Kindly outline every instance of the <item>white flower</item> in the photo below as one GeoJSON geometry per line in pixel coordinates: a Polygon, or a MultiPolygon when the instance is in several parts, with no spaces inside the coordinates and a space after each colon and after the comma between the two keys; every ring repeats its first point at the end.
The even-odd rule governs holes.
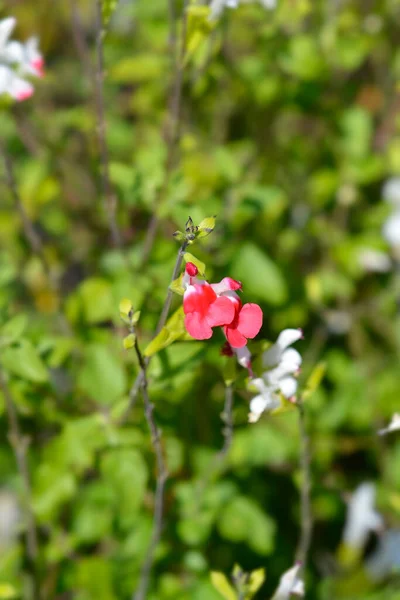
{"type": "Polygon", "coordinates": [[[398,208],[400,208],[400,177],[392,177],[386,181],[383,187],[382,192],[383,197],[388,203],[392,204],[398,208]]]}
{"type": "Polygon", "coordinates": [[[43,76],[43,71],[44,61],[38,47],[38,40],[35,38],[30,38],[25,44],[15,41],[8,41],[17,21],[13,17],[9,17],[0,21],[0,94],[6,93],[14,99],[20,101],[24,100],[32,95],[34,90],[33,86],[22,77],[28,75],[39,77],[43,76]]]}
{"type": "Polygon", "coordinates": [[[392,417],[391,421],[387,427],[380,430],[378,432],[379,435],[384,435],[393,431],[400,430],[400,413],[395,413],[392,417]]]}
{"type": "Polygon", "coordinates": [[[16,496],[11,492],[3,488],[0,491],[0,552],[12,544],[18,532],[18,527],[21,517],[16,496]]]}
{"type": "Polygon", "coordinates": [[[301,564],[296,564],[281,576],[279,585],[272,599],[273,600],[289,600],[295,595],[299,597],[304,597],[305,591],[304,582],[300,576],[301,564]]]}
{"type": "Polygon", "coordinates": [[[393,248],[400,247],[400,210],[397,210],[392,213],[385,222],[383,226],[382,232],[385,239],[393,248]]]}
{"type": "Polygon", "coordinates": [[[384,533],[379,540],[378,546],[371,556],[367,560],[365,566],[367,573],[373,580],[378,582],[389,577],[400,570],[400,530],[390,530],[384,533]]]}
{"type": "Polygon", "coordinates": [[[365,271],[374,272],[382,272],[380,273],[391,271],[392,265],[389,255],[384,252],[380,251],[370,248],[363,248],[360,252],[358,256],[358,261],[360,265],[365,271]]]}
{"type": "Polygon", "coordinates": [[[374,484],[370,483],[363,483],[354,491],[348,504],[346,520],[343,536],[343,543],[354,549],[360,550],[364,548],[368,538],[368,534],[372,531],[379,531],[383,525],[383,521],[382,516],[374,509],[376,492],[374,484]]]}
{"type": "Polygon", "coordinates": [[[251,386],[256,388],[260,393],[251,400],[250,407],[249,422],[253,423],[257,421],[263,412],[273,410],[280,406],[279,393],[289,399],[295,396],[297,389],[297,381],[295,377],[299,370],[302,360],[301,356],[297,350],[288,347],[302,337],[302,331],[299,329],[286,329],[280,333],[275,344],[268,349],[263,355],[263,366],[267,369],[263,374],[261,378],[251,380],[251,386]]]}
{"type": "MultiPolygon", "coordinates": [[[[210,19],[213,20],[217,19],[221,14],[225,8],[229,8],[234,9],[238,7],[240,1],[242,3],[247,3],[253,0],[211,0],[210,5],[210,19]]],[[[271,9],[276,8],[277,0],[258,0],[266,9],[271,9]]]]}

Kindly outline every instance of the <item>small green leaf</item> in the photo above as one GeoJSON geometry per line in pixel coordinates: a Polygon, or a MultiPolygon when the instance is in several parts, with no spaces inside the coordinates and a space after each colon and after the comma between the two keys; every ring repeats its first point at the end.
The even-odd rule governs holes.
{"type": "Polygon", "coordinates": [[[18,591],[12,584],[6,583],[1,583],[0,586],[0,600],[11,600],[20,596],[19,592],[18,591]]]}
{"type": "Polygon", "coordinates": [[[103,27],[107,27],[111,18],[112,15],[116,8],[118,4],[118,0],[102,0],[101,6],[102,10],[102,15],[103,27]]]}
{"type": "Polygon", "coordinates": [[[136,339],[136,338],[135,334],[132,333],[130,334],[124,338],[123,343],[124,348],[127,349],[134,347],[136,339]]]}
{"type": "Polygon", "coordinates": [[[186,237],[185,234],[178,230],[179,231],[174,232],[173,236],[178,242],[182,242],[185,241],[186,237]]]}
{"type": "Polygon", "coordinates": [[[119,305],[119,310],[121,315],[129,315],[133,308],[131,300],[130,300],[126,298],[122,299],[119,305]]]}
{"type": "Polygon", "coordinates": [[[171,282],[169,288],[175,293],[182,296],[184,293],[184,289],[182,285],[182,276],[179,276],[178,278],[171,282]]]}
{"type": "Polygon", "coordinates": [[[184,315],[183,308],[181,305],[170,318],[165,326],[157,336],[149,343],[144,352],[144,356],[151,356],[168,346],[175,341],[184,337],[187,332],[184,325],[184,315]]]}
{"type": "Polygon", "coordinates": [[[205,272],[206,267],[205,263],[204,263],[198,259],[192,254],[188,252],[185,252],[184,257],[184,259],[186,263],[190,262],[192,263],[198,268],[199,274],[203,276],[205,272]]]}
{"type": "Polygon", "coordinates": [[[315,367],[308,378],[303,392],[301,396],[303,401],[304,400],[308,399],[318,388],[325,374],[326,370],[326,363],[320,361],[315,367]]]}
{"type": "Polygon", "coordinates": [[[224,574],[220,572],[212,571],[211,574],[211,581],[215,589],[222,595],[225,600],[237,600],[237,596],[235,591],[224,574]]]}
{"type": "Polygon", "coordinates": [[[263,585],[266,576],[264,568],[260,568],[251,572],[247,586],[248,592],[253,597],[261,587],[263,585]]]}
{"type": "Polygon", "coordinates": [[[23,379],[37,383],[45,383],[48,379],[48,372],[43,362],[33,345],[27,340],[22,340],[18,346],[6,348],[3,353],[1,360],[5,370],[23,379]]]}
{"type": "Polygon", "coordinates": [[[192,5],[187,10],[187,19],[186,42],[184,62],[186,64],[193,56],[202,43],[206,40],[213,28],[215,24],[209,20],[210,12],[210,7],[206,6],[192,5]]]}
{"type": "Polygon", "coordinates": [[[139,321],[141,313],[141,311],[139,310],[134,313],[132,317],[132,324],[136,326],[139,321]]]}
{"type": "Polygon", "coordinates": [[[27,321],[27,316],[23,313],[12,318],[1,328],[0,333],[0,341],[1,345],[8,345],[13,343],[19,339],[24,331],[26,327],[27,321]]]}
{"type": "Polygon", "coordinates": [[[212,217],[208,217],[202,220],[198,226],[198,233],[197,237],[200,238],[205,237],[211,233],[214,230],[216,221],[216,217],[214,216],[212,217]]]}

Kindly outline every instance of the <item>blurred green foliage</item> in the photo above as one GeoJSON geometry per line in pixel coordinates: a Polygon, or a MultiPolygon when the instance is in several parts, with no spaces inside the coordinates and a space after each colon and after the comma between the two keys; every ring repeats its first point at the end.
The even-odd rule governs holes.
{"type": "MultiPolygon", "coordinates": [[[[137,330],[143,349],[152,339],[179,251],[172,234],[191,217],[196,225],[210,215],[218,215],[214,233],[192,246],[194,255],[206,264],[206,278],[215,281],[227,275],[243,281],[244,299],[261,303],[264,311],[263,337],[273,340],[284,327],[303,327],[306,339],[298,345],[304,356],[303,382],[321,360],[327,366],[323,385],[306,400],[312,452],[314,534],[306,580],[308,600],[334,598],[398,599],[390,581],[377,590],[354,587],[350,594],[331,587],[339,572],[335,559],[345,516],[344,494],[366,479],[378,482],[378,506],[389,526],[400,526],[400,438],[378,438],[376,432],[399,407],[400,287],[395,267],[388,273],[371,273],[361,265],[360,256],[366,248],[386,250],[380,230],[389,210],[380,197],[383,180],[400,172],[400,122],[398,118],[400,69],[400,0],[278,0],[277,9],[268,11],[255,1],[225,12],[218,22],[207,27],[202,7],[189,23],[183,80],[180,138],[172,171],[167,174],[169,101],[174,79],[167,1],[120,1],[111,18],[112,2],[105,8],[105,76],[104,87],[111,179],[117,198],[117,218],[124,240],[123,251],[112,246],[102,199],[91,64],[95,63],[95,1],[76,0],[74,13],[68,2],[2,1],[3,15],[15,14],[21,39],[37,31],[46,59],[46,77],[37,84],[33,99],[0,112],[1,135],[11,157],[21,201],[41,241],[53,278],[49,278],[29,244],[4,176],[0,183],[0,362],[18,411],[22,432],[28,437],[33,509],[38,525],[41,573],[47,599],[105,600],[130,598],[135,588],[151,532],[155,479],[154,457],[140,400],[120,424],[129,404],[129,391],[139,370],[133,352],[123,349],[122,340],[127,333],[118,313],[120,300],[128,297],[141,315],[137,330]],[[149,222],[156,213],[159,227],[146,265],[141,261],[149,222]]],[[[248,425],[248,392],[235,392],[233,445],[222,468],[203,489],[203,483],[223,442],[220,416],[224,399],[222,336],[218,331],[208,343],[178,341],[155,355],[149,368],[150,390],[169,468],[162,540],[157,550],[149,598],[153,600],[222,600],[209,572],[231,573],[236,562],[247,572],[266,567],[266,580],[255,598],[270,597],[283,571],[291,566],[299,534],[299,444],[296,413],[290,412],[248,425]]],[[[30,598],[22,522],[16,540],[0,548],[0,598],[30,598]]],[[[23,488],[7,438],[8,426],[3,397],[0,393],[2,441],[0,447],[1,494],[12,491],[24,504],[23,488]]],[[[177,15],[182,15],[182,2],[176,2],[177,15]]],[[[174,298],[173,311],[182,299],[174,298]]]]}

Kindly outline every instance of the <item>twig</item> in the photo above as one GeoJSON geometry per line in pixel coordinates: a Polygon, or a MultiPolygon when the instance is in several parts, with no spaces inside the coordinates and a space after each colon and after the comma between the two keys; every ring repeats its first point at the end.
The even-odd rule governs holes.
{"type": "Polygon", "coordinates": [[[89,49],[85,37],[81,19],[77,6],[76,0],[70,0],[71,10],[71,15],[72,35],[80,60],[83,65],[86,77],[90,80],[94,79],[94,74],[92,65],[89,56],[89,49]]]}
{"type": "Polygon", "coordinates": [[[219,462],[222,462],[225,458],[229,451],[232,444],[233,438],[233,389],[232,384],[225,384],[225,400],[223,412],[221,416],[224,426],[222,431],[224,439],[224,443],[222,448],[215,459],[219,462]]]}
{"type": "MultiPolygon", "coordinates": [[[[139,391],[141,388],[143,380],[143,373],[141,369],[138,374],[133,384],[130,389],[129,396],[129,403],[118,423],[120,425],[124,424],[128,418],[137,399],[139,391]]],[[[167,295],[160,316],[153,338],[157,336],[164,326],[167,320],[173,296],[172,290],[168,287],[167,295]]],[[[182,265],[183,257],[188,245],[188,241],[184,241],[179,249],[176,260],[171,279],[171,282],[177,279],[182,265]]],[[[146,368],[150,362],[151,358],[145,356],[144,361],[146,368]]]]}
{"type": "Polygon", "coordinates": [[[186,48],[187,10],[188,0],[184,1],[183,9],[181,37],[179,41],[176,31],[176,20],[174,0],[168,0],[170,28],[169,43],[170,52],[175,63],[173,83],[169,100],[169,107],[167,120],[165,140],[167,147],[167,154],[165,162],[165,175],[164,180],[154,201],[154,211],[150,220],[143,246],[141,266],[143,266],[147,263],[154,243],[160,219],[158,213],[159,208],[162,203],[167,192],[170,181],[171,175],[176,164],[176,155],[180,137],[181,127],[182,90],[183,86],[184,60],[186,48]]]}
{"type": "Polygon", "coordinates": [[[113,243],[115,247],[122,247],[122,239],[116,219],[117,199],[111,183],[109,169],[109,151],[106,136],[106,128],[103,84],[104,76],[103,30],[102,11],[102,5],[101,0],[96,0],[96,26],[97,30],[96,41],[96,52],[97,58],[95,74],[95,98],[98,140],[100,153],[104,206],[113,243]]]}
{"type": "MultiPolygon", "coordinates": [[[[168,475],[163,453],[161,441],[161,433],[156,423],[153,412],[155,408],[148,395],[147,362],[140,350],[136,335],[134,347],[142,375],[140,388],[143,398],[146,418],[151,434],[151,441],[156,457],[157,472],[152,534],[144,562],[141,569],[138,587],[132,597],[133,600],[145,600],[149,584],[150,576],[154,560],[155,551],[161,537],[163,522],[164,488],[168,475]]],[[[134,333],[133,326],[130,332],[134,333]]]]}
{"type": "Polygon", "coordinates": [[[296,561],[302,564],[302,569],[305,569],[310,546],[313,524],[311,505],[311,470],[310,466],[311,462],[309,440],[306,424],[306,418],[304,405],[301,399],[297,402],[298,413],[300,442],[301,446],[300,451],[300,460],[299,460],[302,479],[301,484],[300,496],[301,500],[301,530],[300,537],[296,553],[296,561]]]}
{"type": "Polygon", "coordinates": [[[0,387],[5,401],[5,405],[9,426],[9,441],[14,453],[19,474],[21,478],[23,486],[25,515],[26,521],[26,543],[27,553],[33,574],[35,593],[35,598],[41,598],[38,570],[38,543],[35,519],[31,504],[31,490],[27,454],[28,440],[22,435],[19,424],[18,415],[12,395],[0,365],[0,387]]]}

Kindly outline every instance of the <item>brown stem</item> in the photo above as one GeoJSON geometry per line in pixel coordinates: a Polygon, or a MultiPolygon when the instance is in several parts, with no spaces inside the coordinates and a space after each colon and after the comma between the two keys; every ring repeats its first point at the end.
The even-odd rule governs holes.
{"type": "Polygon", "coordinates": [[[299,428],[300,442],[301,446],[300,451],[300,458],[299,462],[301,473],[301,488],[300,492],[301,508],[301,530],[300,537],[296,553],[296,560],[302,564],[302,568],[305,569],[306,565],[311,541],[313,522],[311,503],[311,459],[310,452],[309,437],[307,432],[305,411],[303,402],[299,400],[297,406],[298,410],[299,428]]]}
{"type": "Polygon", "coordinates": [[[156,458],[157,472],[152,534],[144,562],[142,566],[138,586],[131,600],[145,600],[149,585],[151,571],[153,566],[155,551],[160,540],[163,526],[164,491],[166,482],[168,475],[161,442],[161,433],[156,423],[153,412],[154,406],[150,399],[148,392],[147,367],[147,362],[140,350],[136,337],[134,347],[140,367],[141,379],[141,383],[140,387],[144,403],[145,415],[151,434],[151,439],[152,445],[156,458]]]}
{"type": "MultiPolygon", "coordinates": [[[[138,374],[129,392],[129,403],[124,413],[119,421],[119,426],[126,422],[134,406],[143,382],[143,373],[141,369],[138,374]]],[[[168,287],[167,295],[160,316],[153,339],[163,328],[167,320],[173,296],[172,290],[168,287]]],[[[179,249],[172,275],[171,282],[177,279],[182,265],[183,257],[189,243],[185,241],[179,249]]],[[[150,362],[151,358],[145,356],[144,361],[146,368],[150,362]]]]}
{"type": "Polygon", "coordinates": [[[103,83],[104,79],[104,63],[103,38],[102,5],[101,0],[96,0],[96,25],[97,29],[96,42],[96,55],[97,57],[95,75],[95,97],[97,128],[101,167],[104,204],[105,212],[108,219],[108,224],[111,234],[114,247],[122,247],[122,239],[116,219],[117,199],[111,183],[109,169],[109,151],[106,136],[106,128],[105,111],[103,83]]]}
{"type": "Polygon", "coordinates": [[[184,66],[184,59],[186,48],[187,10],[188,0],[184,1],[182,20],[182,28],[180,41],[176,32],[176,21],[175,8],[173,0],[169,0],[168,4],[169,10],[170,31],[169,40],[169,48],[174,61],[174,76],[169,101],[168,103],[169,107],[166,128],[165,140],[167,147],[167,154],[165,162],[165,175],[164,180],[154,201],[154,211],[150,220],[143,246],[142,258],[141,263],[143,267],[146,264],[149,258],[155,239],[159,223],[158,211],[163,202],[168,189],[172,172],[176,165],[177,159],[177,153],[181,132],[182,95],[184,66]]]}
{"type": "Polygon", "coordinates": [[[19,474],[23,484],[24,502],[26,525],[26,543],[27,553],[33,574],[35,593],[35,598],[41,598],[38,568],[38,544],[36,524],[31,502],[31,489],[27,456],[28,439],[23,436],[20,428],[17,410],[12,396],[0,365],[0,388],[4,397],[5,405],[9,426],[9,441],[14,453],[19,474]]]}

